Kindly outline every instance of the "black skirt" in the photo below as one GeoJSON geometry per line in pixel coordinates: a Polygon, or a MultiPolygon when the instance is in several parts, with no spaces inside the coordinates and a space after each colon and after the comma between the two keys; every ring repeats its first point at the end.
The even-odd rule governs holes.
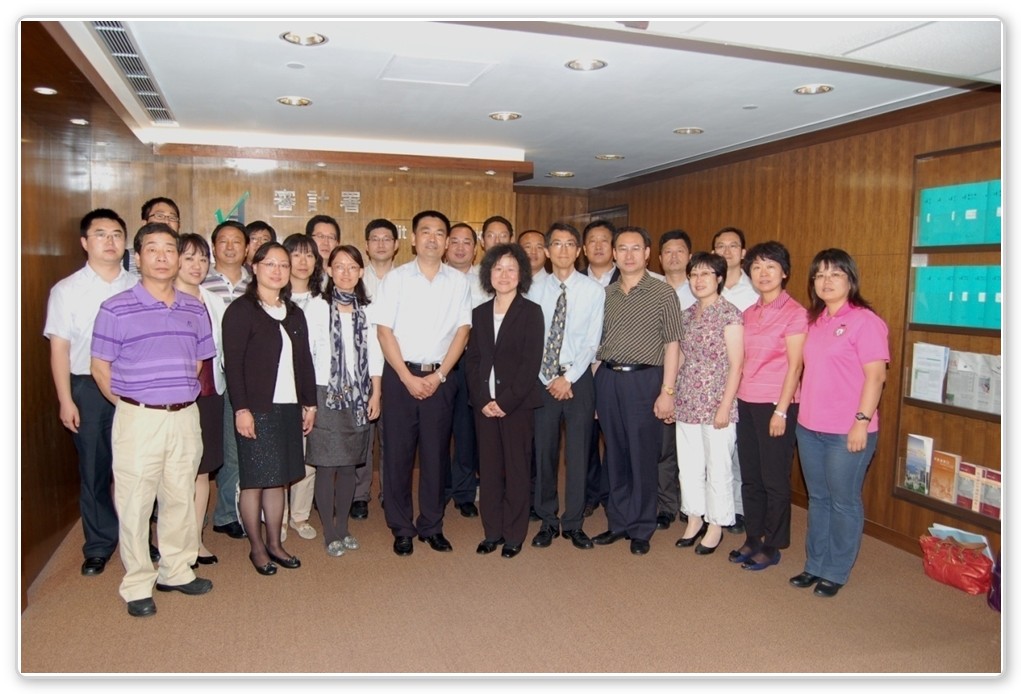
{"type": "Polygon", "coordinates": [[[201,474],[214,472],[222,466],[223,462],[224,403],[223,396],[215,393],[211,395],[200,396],[197,401],[200,417],[200,424],[202,431],[203,453],[197,473],[201,474]]]}
{"type": "Polygon", "coordinates": [[[238,449],[240,487],[244,489],[253,488],[266,488],[284,486],[305,477],[302,430],[301,407],[297,404],[274,404],[270,413],[253,413],[256,439],[242,437],[234,428],[238,449]]]}

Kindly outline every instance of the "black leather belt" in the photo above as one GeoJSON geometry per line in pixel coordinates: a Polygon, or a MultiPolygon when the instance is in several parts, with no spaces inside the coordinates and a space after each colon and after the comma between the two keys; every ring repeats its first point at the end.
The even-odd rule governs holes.
{"type": "Polygon", "coordinates": [[[413,369],[425,373],[430,373],[439,369],[441,365],[440,363],[421,364],[404,361],[404,363],[409,369],[413,369]]]}
{"type": "Polygon", "coordinates": [[[608,361],[603,364],[608,368],[616,372],[633,372],[643,370],[648,368],[652,368],[653,365],[645,364],[622,364],[608,361]]]}
{"type": "Polygon", "coordinates": [[[165,404],[149,404],[141,403],[125,396],[120,396],[120,400],[128,404],[148,409],[163,410],[173,412],[182,410],[194,404],[194,401],[181,403],[165,404]]]}

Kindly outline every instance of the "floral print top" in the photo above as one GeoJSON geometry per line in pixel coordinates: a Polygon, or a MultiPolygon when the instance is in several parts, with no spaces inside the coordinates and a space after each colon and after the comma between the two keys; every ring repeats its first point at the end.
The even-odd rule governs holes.
{"type": "MultiPolygon", "coordinates": [[[[680,347],[684,360],[678,374],[675,401],[675,418],[678,423],[712,425],[716,413],[725,391],[729,364],[724,336],[726,326],[743,324],[742,313],[736,306],[721,296],[697,316],[699,304],[695,304],[682,312],[682,335],[680,347]]],[[[730,423],[738,422],[737,401],[735,397],[730,414],[730,423]]]]}

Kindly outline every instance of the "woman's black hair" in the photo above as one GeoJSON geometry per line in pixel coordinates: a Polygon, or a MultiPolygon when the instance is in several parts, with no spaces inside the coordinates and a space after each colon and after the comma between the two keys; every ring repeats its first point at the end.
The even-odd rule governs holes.
{"type": "Polygon", "coordinates": [[[310,252],[314,255],[315,267],[308,281],[310,296],[315,297],[322,295],[323,280],[325,273],[322,267],[322,259],[316,242],[312,237],[296,233],[288,236],[283,242],[283,246],[289,255],[296,252],[310,252]]]}
{"type": "Polygon", "coordinates": [[[518,293],[525,294],[532,285],[532,278],[530,262],[523,248],[514,243],[497,244],[486,252],[479,266],[479,279],[483,290],[489,294],[495,294],[495,290],[492,285],[491,278],[493,266],[503,257],[509,255],[513,257],[519,266],[519,276],[517,289],[518,293]]]}
{"type": "MultiPolygon", "coordinates": [[[[287,262],[290,263],[290,254],[284,246],[277,242],[271,241],[260,246],[253,257],[252,263],[253,269],[251,280],[245,292],[244,296],[258,304],[260,300],[258,293],[258,283],[254,268],[257,264],[262,262],[270,250],[279,249],[287,256],[287,262]]],[[[292,289],[289,279],[287,283],[280,291],[279,297],[290,310],[292,289]]]]}
{"type": "Polygon", "coordinates": [[[694,253],[691,257],[686,267],[686,276],[690,276],[693,269],[700,266],[705,266],[712,270],[718,279],[716,290],[718,295],[722,294],[727,274],[727,265],[726,260],[722,256],[707,252],[702,251],[694,253]]]}
{"type": "MultiPolygon", "coordinates": [[[[354,260],[360,268],[364,270],[365,264],[360,252],[354,245],[341,245],[334,248],[331,252],[327,263],[327,267],[332,267],[332,264],[337,255],[342,252],[346,254],[354,260]]],[[[354,288],[354,293],[360,306],[368,306],[371,302],[368,296],[363,280],[359,278],[354,288]]],[[[331,272],[328,277],[325,293],[325,299],[332,304],[333,296],[333,292],[335,285],[331,272]]]]}
{"type": "Polygon", "coordinates": [[[825,303],[817,294],[815,290],[815,276],[823,267],[841,271],[847,275],[849,286],[848,302],[853,306],[867,309],[874,312],[873,308],[860,294],[859,272],[856,264],[852,257],[844,250],[836,248],[829,248],[821,251],[814,257],[810,266],[808,278],[808,292],[810,303],[808,310],[809,323],[814,323],[826,308],[825,303]]]}
{"type": "Polygon", "coordinates": [[[766,260],[775,262],[780,266],[784,276],[781,280],[781,288],[785,289],[791,272],[791,264],[789,252],[781,243],[774,241],[768,241],[754,246],[748,250],[742,263],[745,274],[750,275],[751,264],[756,260],[766,260]]]}

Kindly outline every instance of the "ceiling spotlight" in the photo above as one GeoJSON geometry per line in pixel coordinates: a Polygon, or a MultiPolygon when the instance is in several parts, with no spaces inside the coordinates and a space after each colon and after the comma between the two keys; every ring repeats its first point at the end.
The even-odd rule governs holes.
{"type": "Polygon", "coordinates": [[[296,96],[283,96],[277,98],[277,102],[283,105],[302,107],[310,105],[312,101],[306,97],[296,96]]]}
{"type": "Polygon", "coordinates": [[[598,154],[594,156],[598,160],[610,161],[615,160],[622,160],[626,157],[624,155],[614,154],[598,154]]]}
{"type": "Polygon", "coordinates": [[[84,126],[89,125],[89,121],[85,119],[81,118],[73,118],[69,120],[73,125],[84,126]]]}
{"type": "Polygon", "coordinates": [[[590,58],[578,58],[565,63],[565,67],[578,71],[592,71],[599,70],[607,66],[607,62],[598,59],[590,58]]]}
{"type": "Polygon", "coordinates": [[[305,46],[315,46],[323,44],[327,42],[328,38],[321,34],[315,33],[304,37],[292,32],[285,32],[280,35],[281,39],[291,44],[305,46]]]}
{"type": "Polygon", "coordinates": [[[834,90],[833,86],[825,84],[809,84],[798,87],[794,91],[794,93],[800,95],[812,95],[828,93],[834,90]]]}
{"type": "Polygon", "coordinates": [[[58,93],[56,89],[49,87],[45,87],[42,86],[34,88],[35,92],[41,95],[55,95],[58,93]]]}
{"type": "Polygon", "coordinates": [[[703,134],[704,130],[699,127],[682,127],[673,130],[673,133],[681,135],[696,135],[703,134]]]}
{"type": "Polygon", "coordinates": [[[546,174],[546,177],[563,178],[569,178],[575,176],[574,172],[568,171],[551,171],[546,174]]]}
{"type": "Polygon", "coordinates": [[[494,120],[501,121],[510,121],[520,119],[522,114],[510,111],[497,111],[489,114],[489,117],[494,120]]]}

